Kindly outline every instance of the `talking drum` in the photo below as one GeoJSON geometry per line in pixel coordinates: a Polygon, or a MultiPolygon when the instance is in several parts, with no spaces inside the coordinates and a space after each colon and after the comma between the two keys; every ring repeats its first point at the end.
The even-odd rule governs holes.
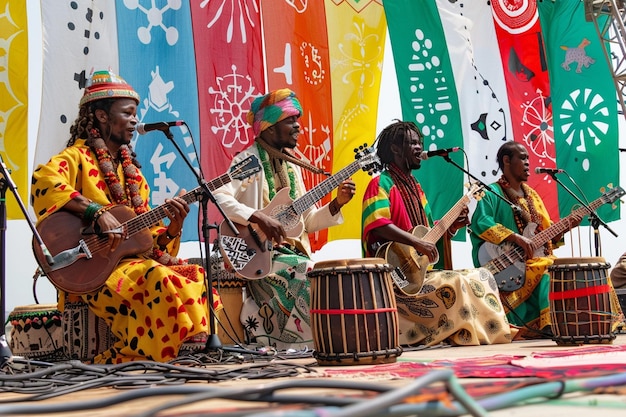
{"type": "Polygon", "coordinates": [[[311,321],[312,333],[315,349],[313,354],[319,365],[364,365],[394,362],[403,351],[398,345],[398,317],[396,303],[390,273],[393,267],[380,258],[367,258],[363,259],[326,261],[316,263],[314,269],[306,274],[311,281],[311,321]]]}
{"type": "Polygon", "coordinates": [[[8,320],[11,325],[9,346],[13,355],[20,356],[34,360],[50,361],[63,360],[66,356],[64,352],[63,337],[62,315],[55,304],[35,304],[31,305],[18,306],[10,313],[8,320]]]}
{"type": "Polygon", "coordinates": [[[610,298],[611,287],[607,277],[607,270],[610,266],[601,256],[591,258],[558,258],[549,269],[551,280],[549,297],[550,303],[553,337],[558,345],[573,345],[605,343],[611,343],[617,337],[612,331],[612,317],[610,298]]]}

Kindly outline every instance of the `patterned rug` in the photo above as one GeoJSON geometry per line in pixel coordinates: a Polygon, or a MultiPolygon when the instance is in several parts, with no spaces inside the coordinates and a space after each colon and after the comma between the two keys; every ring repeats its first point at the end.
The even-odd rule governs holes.
{"type": "MultiPolygon", "coordinates": [[[[525,387],[550,381],[561,380],[572,378],[590,378],[611,375],[622,371],[626,362],[626,346],[594,345],[554,351],[535,353],[527,356],[521,355],[497,355],[486,357],[438,360],[426,363],[410,361],[401,357],[394,363],[355,368],[325,369],[322,373],[327,377],[371,380],[381,379],[416,378],[438,369],[452,369],[468,394],[475,398],[480,398],[512,391],[525,387]],[[490,378],[485,381],[472,381],[467,378],[490,378]]],[[[408,398],[404,402],[450,401],[451,397],[443,386],[429,386],[422,390],[419,395],[408,398]]],[[[595,388],[594,393],[626,395],[626,387],[613,387],[609,388],[595,388]]]]}
{"type": "Polygon", "coordinates": [[[414,362],[401,357],[394,363],[375,365],[367,368],[361,367],[357,369],[344,368],[338,369],[325,369],[324,374],[331,377],[398,378],[415,378],[437,369],[452,369],[457,378],[540,378],[544,380],[557,380],[563,378],[581,378],[601,376],[613,374],[619,369],[616,365],[626,365],[626,345],[615,346],[611,345],[595,345],[547,352],[534,353],[528,356],[520,355],[496,355],[488,357],[483,357],[456,359],[446,359],[429,362],[414,362]]]}

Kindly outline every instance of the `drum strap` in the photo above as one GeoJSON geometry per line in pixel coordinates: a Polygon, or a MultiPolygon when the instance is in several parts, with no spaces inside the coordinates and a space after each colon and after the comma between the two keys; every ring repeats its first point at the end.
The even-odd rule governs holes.
{"type": "Polygon", "coordinates": [[[560,300],[577,298],[594,295],[609,293],[611,289],[610,285],[604,283],[604,285],[582,288],[557,292],[549,292],[549,300],[560,300]]]}
{"type": "Polygon", "coordinates": [[[311,309],[310,311],[311,313],[331,315],[337,315],[350,314],[354,315],[379,313],[396,312],[398,308],[380,308],[378,309],[311,309]]]}

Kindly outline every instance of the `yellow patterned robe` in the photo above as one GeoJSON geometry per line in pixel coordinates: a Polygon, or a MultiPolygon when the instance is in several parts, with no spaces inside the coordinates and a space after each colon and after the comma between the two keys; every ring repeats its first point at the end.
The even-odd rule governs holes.
{"type": "MultiPolygon", "coordinates": [[[[135,360],[151,360],[163,362],[176,358],[181,344],[191,337],[208,331],[208,308],[203,269],[196,265],[182,265],[166,266],[151,258],[150,253],[122,259],[100,289],[80,296],[95,314],[105,320],[119,340],[113,347],[94,358],[94,363],[117,363],[135,360]]],[[[77,140],[73,146],[68,147],[35,170],[31,188],[31,201],[39,222],[63,208],[66,203],[80,194],[104,206],[110,205],[113,201],[95,156],[82,140],[77,140]]],[[[146,208],[149,197],[149,185],[141,175],[139,189],[146,208]]],[[[180,242],[178,238],[171,241],[166,250],[174,257],[178,251],[180,242]]],[[[158,235],[164,232],[164,225],[160,224],[151,228],[155,248],[158,235]]],[[[222,307],[218,294],[214,289],[213,296],[215,310],[222,307]]],[[[120,163],[117,174],[124,189],[126,184],[120,163]]],[[[59,304],[62,309],[67,294],[62,293],[59,304]]]]}

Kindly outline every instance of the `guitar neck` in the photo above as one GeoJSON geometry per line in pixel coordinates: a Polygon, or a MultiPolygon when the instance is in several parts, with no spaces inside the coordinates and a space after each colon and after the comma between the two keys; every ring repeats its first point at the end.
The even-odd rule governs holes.
{"type": "MultiPolygon", "coordinates": [[[[145,213],[139,215],[127,221],[123,224],[127,231],[127,235],[131,236],[139,231],[153,226],[157,224],[163,219],[167,217],[165,210],[166,209],[170,210],[171,206],[169,203],[165,203],[145,213]]],[[[210,181],[206,182],[207,188],[212,191],[230,182],[232,177],[227,173],[226,173],[210,181]]],[[[189,204],[200,200],[203,194],[202,189],[204,187],[196,187],[196,188],[181,196],[182,199],[189,204]]]]}
{"type": "Polygon", "coordinates": [[[355,161],[335,174],[327,178],[321,182],[302,196],[293,201],[292,206],[291,206],[297,215],[300,215],[334,189],[343,181],[349,178],[353,174],[359,170],[361,165],[360,161],[355,161]]]}
{"type": "Polygon", "coordinates": [[[464,206],[469,203],[469,197],[465,194],[426,234],[423,239],[431,243],[436,243],[444,234],[454,222],[456,220],[463,209],[464,206]]]}
{"type": "MultiPolygon", "coordinates": [[[[623,194],[622,188],[618,188],[592,202],[588,207],[581,207],[575,210],[569,215],[532,237],[533,244],[537,249],[558,235],[567,231],[571,228],[571,218],[576,215],[583,216],[588,214],[604,204],[614,201],[612,196],[618,197],[623,194]]],[[[482,265],[495,275],[509,266],[524,259],[525,254],[523,249],[516,245],[514,248],[493,259],[484,265],[482,265]]]]}
{"type": "Polygon", "coordinates": [[[594,211],[605,203],[604,197],[601,197],[589,204],[589,209],[586,207],[581,207],[577,209],[570,214],[551,226],[535,235],[532,239],[533,243],[536,247],[540,247],[555,237],[567,231],[571,228],[571,219],[576,215],[581,217],[589,214],[594,211]]]}

